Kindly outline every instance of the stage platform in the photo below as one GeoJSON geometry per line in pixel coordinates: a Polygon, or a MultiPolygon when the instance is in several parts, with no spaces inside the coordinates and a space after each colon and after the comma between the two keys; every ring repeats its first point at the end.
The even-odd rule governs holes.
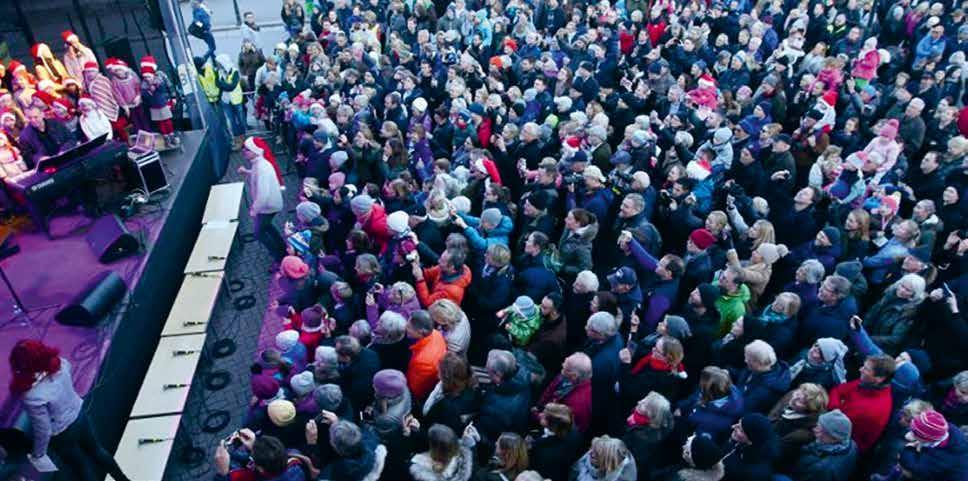
{"type": "MultiPolygon", "coordinates": [[[[183,148],[161,154],[170,186],[169,192],[157,194],[133,216],[125,220],[126,227],[143,245],[136,255],[108,264],[101,264],[86,243],[86,233],[95,220],[79,215],[60,215],[51,221],[52,238],[29,226],[14,235],[22,251],[3,261],[2,266],[30,314],[28,323],[10,319],[13,302],[7,289],[0,290],[0,349],[4,362],[13,345],[22,338],[33,338],[57,347],[72,364],[75,386],[85,399],[85,409],[90,413],[102,441],[109,447],[117,444],[138,391],[139,381],[145,374],[168,311],[179,287],[182,272],[200,228],[200,221],[210,185],[215,182],[207,135],[202,131],[182,132],[183,148]],[[53,319],[60,307],[69,302],[88,281],[106,270],[113,270],[122,277],[128,288],[128,294],[101,323],[94,327],[74,327],[61,325],[53,319]]],[[[8,369],[0,369],[0,418],[4,426],[14,426],[22,409],[18,401],[10,398],[8,387],[11,374],[8,369]]]]}

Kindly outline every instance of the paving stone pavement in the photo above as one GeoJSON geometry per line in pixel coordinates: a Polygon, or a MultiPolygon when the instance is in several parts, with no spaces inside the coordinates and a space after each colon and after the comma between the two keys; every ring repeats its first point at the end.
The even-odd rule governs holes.
{"type": "MultiPolygon", "coordinates": [[[[198,481],[211,478],[214,474],[212,459],[219,440],[228,436],[241,425],[250,397],[249,368],[259,349],[260,332],[278,330],[273,327],[264,328],[264,318],[273,319],[266,312],[270,301],[272,276],[268,271],[271,259],[263,247],[252,236],[252,223],[247,214],[247,200],[243,200],[238,233],[226,266],[226,286],[216,303],[210,323],[202,362],[193,382],[165,475],[164,481],[198,481]],[[219,358],[217,354],[225,340],[231,340],[235,348],[233,353],[219,358]],[[213,390],[210,385],[223,379],[226,373],[230,381],[221,389],[213,390]],[[225,425],[219,429],[210,429],[221,424],[225,425]]],[[[287,213],[295,208],[298,178],[294,172],[285,176],[287,188],[284,193],[287,213]]],[[[236,169],[243,161],[238,154],[232,153],[229,170],[221,182],[234,182],[242,180],[236,169]]],[[[275,154],[283,169],[288,163],[288,157],[281,151],[275,154]]],[[[276,223],[280,230],[287,215],[277,215],[276,223]]],[[[270,139],[266,139],[271,146],[275,143],[270,139]]]]}

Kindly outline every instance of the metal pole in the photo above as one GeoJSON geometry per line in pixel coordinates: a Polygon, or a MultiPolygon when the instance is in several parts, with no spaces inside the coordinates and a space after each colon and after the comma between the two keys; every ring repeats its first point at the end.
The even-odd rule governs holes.
{"type": "Polygon", "coordinates": [[[240,9],[237,0],[233,0],[233,5],[235,13],[237,25],[235,26],[241,26],[242,24],[242,18],[240,13],[240,9]]]}

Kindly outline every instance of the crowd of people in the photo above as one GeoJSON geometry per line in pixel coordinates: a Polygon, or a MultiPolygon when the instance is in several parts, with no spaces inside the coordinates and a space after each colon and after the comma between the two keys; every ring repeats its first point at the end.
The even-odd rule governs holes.
{"type": "Polygon", "coordinates": [[[968,358],[959,343],[968,332],[964,319],[968,129],[963,76],[968,33],[961,5],[923,2],[617,2],[360,2],[285,2],[281,14],[288,38],[266,54],[257,47],[260,28],[247,12],[238,59],[212,52],[195,59],[208,99],[225,110],[243,158],[256,236],[270,253],[282,294],[272,305],[286,326],[251,367],[252,402],[239,430],[215,452],[216,479],[487,480],[968,480],[968,358]],[[275,139],[245,138],[245,96],[227,96],[220,83],[237,76],[252,95],[254,114],[275,139]],[[287,196],[299,201],[282,232],[273,223],[287,196]],[[284,190],[282,171],[298,172],[299,188],[284,190]]]}
{"type": "MultiPolygon", "coordinates": [[[[921,1],[604,1],[512,0],[282,2],[286,38],[269,53],[259,50],[256,17],[247,12],[238,59],[216,52],[208,7],[194,0],[193,28],[209,49],[194,61],[205,97],[224,113],[242,158],[255,234],[271,256],[281,294],[271,306],[286,326],[251,365],[251,403],[238,430],[216,448],[213,464],[217,480],[610,480],[967,480],[968,476],[968,325],[960,313],[966,298],[968,119],[965,82],[968,26],[962,4],[921,1]],[[245,138],[248,104],[271,138],[245,138]],[[292,169],[300,176],[299,188],[285,190],[283,172],[292,169]],[[286,197],[299,201],[293,216],[284,218],[286,197]]],[[[67,92],[87,90],[115,136],[140,115],[111,88],[134,72],[108,64],[109,77],[65,56],[63,77],[45,78],[67,92]]],[[[8,67],[13,94],[0,102],[12,110],[26,98],[27,119],[57,116],[59,101],[45,111],[22,69],[8,67]]],[[[142,96],[154,115],[159,104],[143,59],[142,96]]],[[[36,77],[56,60],[41,54],[36,77]]]]}
{"type": "Polygon", "coordinates": [[[256,47],[260,28],[248,12],[238,59],[212,52],[195,60],[209,99],[224,109],[241,148],[256,236],[272,256],[281,295],[271,305],[285,326],[251,367],[252,401],[237,432],[216,449],[217,479],[466,481],[474,480],[968,480],[968,357],[961,344],[968,334],[964,318],[968,141],[965,76],[968,30],[961,4],[920,2],[673,2],[446,1],[285,2],[281,14],[288,38],[268,53],[256,47]],[[232,98],[218,85],[241,76],[256,117],[273,135],[245,138],[245,95],[232,98]],[[299,174],[298,189],[284,189],[283,171],[299,174]],[[299,203],[291,217],[283,210],[287,196],[299,203]]]}

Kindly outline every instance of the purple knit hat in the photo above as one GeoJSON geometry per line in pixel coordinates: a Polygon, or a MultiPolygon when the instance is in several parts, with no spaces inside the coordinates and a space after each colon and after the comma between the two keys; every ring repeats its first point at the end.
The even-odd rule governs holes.
{"type": "Polygon", "coordinates": [[[398,370],[390,369],[384,369],[376,373],[373,378],[373,387],[376,398],[389,399],[399,397],[407,390],[407,380],[404,374],[398,370]]]}
{"type": "Polygon", "coordinates": [[[268,400],[272,399],[277,395],[280,388],[279,383],[271,376],[263,374],[257,374],[252,377],[251,383],[253,395],[260,400],[268,400]]]}

